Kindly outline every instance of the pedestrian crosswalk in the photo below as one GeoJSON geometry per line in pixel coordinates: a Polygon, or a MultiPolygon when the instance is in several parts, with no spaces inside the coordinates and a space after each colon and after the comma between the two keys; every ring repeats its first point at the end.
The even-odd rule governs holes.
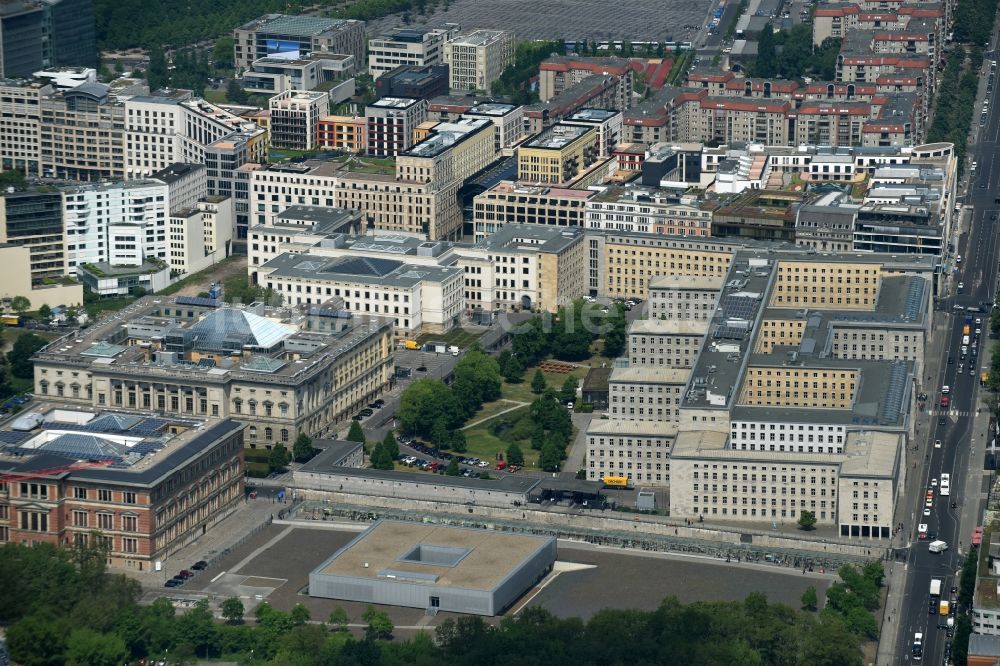
{"type": "Polygon", "coordinates": [[[943,416],[955,418],[967,417],[971,415],[971,411],[961,410],[929,410],[929,416],[943,416]]]}

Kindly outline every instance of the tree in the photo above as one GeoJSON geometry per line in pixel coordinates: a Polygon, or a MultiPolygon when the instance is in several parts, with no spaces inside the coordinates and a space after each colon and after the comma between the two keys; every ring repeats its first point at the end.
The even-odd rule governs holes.
{"type": "Polygon", "coordinates": [[[385,612],[379,611],[372,606],[368,606],[362,617],[363,621],[368,624],[365,631],[366,638],[370,640],[386,640],[391,639],[394,626],[390,618],[385,612]]]}
{"type": "Polygon", "coordinates": [[[524,456],[522,451],[516,443],[511,443],[508,447],[506,453],[506,461],[511,465],[524,466],[524,456]]]}
{"type": "Polygon", "coordinates": [[[52,311],[49,305],[43,303],[38,310],[38,314],[42,319],[47,320],[52,317],[52,311]]]}
{"type": "Polygon", "coordinates": [[[505,381],[512,384],[517,384],[523,382],[524,373],[525,369],[523,364],[517,355],[511,354],[501,368],[505,381]]]}
{"type": "Polygon", "coordinates": [[[169,81],[169,71],[167,65],[165,54],[161,46],[154,44],[149,50],[149,65],[146,73],[147,77],[147,82],[151,90],[155,90],[163,87],[167,85],[169,81]]]}
{"type": "Polygon", "coordinates": [[[464,431],[460,429],[452,430],[449,440],[449,446],[451,450],[457,453],[463,453],[467,451],[467,442],[464,431]]]}
{"type": "Polygon", "coordinates": [[[344,608],[340,606],[336,606],[331,612],[328,619],[328,623],[333,626],[335,631],[343,632],[347,631],[348,625],[350,623],[350,619],[344,608]]]}
{"type": "Polygon", "coordinates": [[[448,476],[459,476],[461,473],[457,457],[453,457],[449,462],[445,470],[445,474],[448,476]]]}
{"type": "Polygon", "coordinates": [[[445,449],[449,446],[451,438],[451,434],[448,428],[446,419],[443,416],[434,423],[430,436],[431,442],[437,449],[445,449]]]}
{"type": "Polygon", "coordinates": [[[245,611],[244,605],[238,597],[230,597],[223,602],[221,608],[221,615],[231,624],[242,624],[245,611]]]}
{"type": "Polygon", "coordinates": [[[816,589],[813,585],[806,589],[801,598],[802,609],[812,612],[817,610],[818,606],[818,597],[816,589]]]}
{"type": "Polygon", "coordinates": [[[459,411],[461,420],[471,417],[484,403],[500,399],[501,392],[502,377],[497,359],[484,353],[480,348],[474,347],[465,353],[454,369],[451,389],[454,403],[459,411]]]}
{"type": "Polygon", "coordinates": [[[116,666],[122,663],[128,657],[123,640],[117,636],[109,634],[104,634],[85,628],[73,630],[66,642],[66,652],[67,664],[74,666],[116,666]]]}
{"type": "Polygon", "coordinates": [[[316,450],[312,444],[312,439],[305,433],[300,433],[294,442],[292,454],[294,459],[299,462],[304,462],[310,459],[316,454],[316,450]]]}
{"type": "Polygon", "coordinates": [[[10,306],[12,310],[19,314],[22,314],[28,311],[31,307],[31,302],[26,296],[14,296],[11,301],[10,306]]]}
{"type": "Polygon", "coordinates": [[[454,396],[450,388],[439,379],[420,379],[408,386],[401,396],[398,416],[404,431],[424,437],[428,437],[437,422],[443,418],[446,428],[457,427],[464,419],[456,407],[454,396]]]}
{"type": "Polygon", "coordinates": [[[226,97],[229,102],[236,104],[246,104],[248,101],[248,95],[245,90],[235,78],[230,78],[227,84],[226,93],[226,97]]]}
{"type": "Polygon", "coordinates": [[[390,470],[394,469],[394,464],[393,460],[386,451],[381,440],[375,444],[370,457],[372,469],[390,470]]]}
{"type": "Polygon", "coordinates": [[[268,464],[272,471],[280,470],[285,468],[291,460],[291,455],[283,444],[275,444],[271,450],[268,459],[268,464]]]}
{"type": "Polygon", "coordinates": [[[201,656],[206,656],[208,652],[214,645],[217,638],[217,634],[213,615],[209,608],[207,599],[202,599],[196,603],[194,607],[183,614],[177,622],[177,639],[182,643],[189,643],[192,647],[195,654],[201,656]]]}
{"type": "Polygon", "coordinates": [[[542,447],[539,458],[539,466],[544,470],[548,472],[556,472],[560,471],[564,451],[552,440],[548,439],[542,447]]]}
{"type": "Polygon", "coordinates": [[[35,334],[25,332],[18,336],[11,350],[7,355],[7,359],[10,365],[11,373],[16,377],[24,379],[30,379],[34,376],[31,358],[33,354],[45,346],[48,342],[43,338],[35,334]]]}
{"type": "Polygon", "coordinates": [[[560,402],[565,404],[574,401],[576,397],[578,382],[577,378],[569,374],[564,382],[560,390],[559,397],[560,402]]]}
{"type": "Polygon", "coordinates": [[[10,169],[6,170],[0,171],[0,189],[6,190],[7,188],[12,187],[16,189],[23,189],[26,184],[26,178],[23,172],[15,169],[10,169]]]}
{"type": "Polygon", "coordinates": [[[773,27],[769,21],[762,29],[758,39],[758,52],[757,57],[753,65],[753,74],[758,77],[769,78],[777,75],[778,65],[773,27]]]}
{"type": "Polygon", "coordinates": [[[534,394],[541,394],[546,389],[547,385],[543,374],[540,369],[537,369],[533,376],[531,383],[531,389],[534,394]]]}
{"type": "Polygon", "coordinates": [[[290,619],[294,625],[305,625],[311,618],[311,614],[308,608],[301,603],[297,603],[290,613],[290,619]]]}
{"type": "Polygon", "coordinates": [[[815,512],[809,511],[801,511],[798,523],[799,527],[804,530],[812,530],[817,522],[815,512]]]}
{"type": "Polygon", "coordinates": [[[352,421],[346,440],[364,444],[366,440],[364,433],[359,421],[352,421]]]}
{"type": "Polygon", "coordinates": [[[216,40],[213,48],[212,55],[214,66],[218,69],[224,69],[233,66],[234,48],[234,41],[232,36],[224,35],[216,40]]]}
{"type": "Polygon", "coordinates": [[[382,441],[383,448],[390,458],[394,460],[398,458],[400,454],[399,445],[392,431],[388,431],[382,441]]]}
{"type": "Polygon", "coordinates": [[[43,666],[65,663],[64,655],[66,646],[65,628],[50,615],[35,614],[25,617],[9,627],[6,633],[7,646],[13,661],[28,666],[43,666]]]}

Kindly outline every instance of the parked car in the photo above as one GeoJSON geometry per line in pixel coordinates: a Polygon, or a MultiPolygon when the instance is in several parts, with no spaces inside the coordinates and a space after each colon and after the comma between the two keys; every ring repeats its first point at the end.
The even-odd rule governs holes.
{"type": "Polygon", "coordinates": [[[181,571],[180,571],[177,577],[180,577],[186,579],[193,577],[195,575],[192,571],[188,570],[183,570],[181,571]]]}
{"type": "Polygon", "coordinates": [[[192,570],[199,571],[206,569],[208,567],[208,563],[204,560],[200,560],[193,564],[191,567],[192,570]]]}
{"type": "Polygon", "coordinates": [[[171,580],[167,580],[164,584],[164,587],[171,588],[178,587],[181,583],[179,582],[175,579],[169,579],[171,580]]]}

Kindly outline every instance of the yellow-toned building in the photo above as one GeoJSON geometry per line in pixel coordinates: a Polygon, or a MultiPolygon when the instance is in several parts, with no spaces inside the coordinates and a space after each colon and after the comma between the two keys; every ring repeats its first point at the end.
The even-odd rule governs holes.
{"type": "Polygon", "coordinates": [[[579,126],[560,123],[552,126],[523,144],[517,149],[518,163],[518,179],[526,183],[559,185],[573,180],[598,160],[600,152],[597,129],[591,127],[579,126]]]}
{"type": "Polygon", "coordinates": [[[319,119],[317,131],[317,143],[319,147],[354,153],[364,153],[367,149],[367,119],[362,116],[346,116],[328,115],[319,119]]]}

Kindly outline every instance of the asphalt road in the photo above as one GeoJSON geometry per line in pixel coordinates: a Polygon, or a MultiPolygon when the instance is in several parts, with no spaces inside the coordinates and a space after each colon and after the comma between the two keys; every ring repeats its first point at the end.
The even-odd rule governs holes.
{"type": "MultiPolygon", "coordinates": [[[[965,204],[972,207],[971,225],[961,238],[955,252],[963,258],[962,264],[948,261],[952,272],[949,295],[938,304],[937,317],[948,317],[947,341],[944,353],[954,359],[954,363],[942,361],[934,392],[928,391],[928,408],[935,409],[930,440],[940,439],[944,444],[940,449],[928,444],[929,460],[921,471],[924,488],[943,473],[951,474],[952,486],[950,498],[935,497],[930,517],[923,517],[924,491],[914,493],[912,514],[898,517],[914,535],[907,557],[908,574],[901,618],[902,628],[897,637],[896,663],[910,663],[914,633],[924,633],[923,664],[942,664],[948,639],[943,629],[944,619],[928,613],[930,578],[943,578],[945,591],[958,584],[957,574],[971,538],[960,524],[964,501],[980,503],[979,477],[969,479],[965,470],[982,462],[969,460],[970,441],[977,434],[973,432],[980,369],[988,364],[988,313],[958,311],[956,307],[975,308],[993,299],[1000,255],[1000,237],[996,232],[994,217],[1000,210],[994,198],[1000,196],[1000,162],[995,158],[1000,139],[1000,114],[991,112],[969,154],[979,165],[977,173],[971,176],[965,204]],[[983,335],[978,342],[979,356],[961,359],[960,351],[966,314],[983,319],[983,335]],[[929,552],[926,541],[916,541],[915,524],[923,522],[949,545],[949,550],[939,556],[929,552]],[[945,417],[945,425],[939,425],[941,385],[951,386],[952,403],[945,417]],[[963,293],[957,293],[958,282],[964,283],[963,293]],[[970,365],[975,371],[975,376],[969,376],[970,365]],[[963,365],[963,373],[958,374],[959,363],[963,365]],[[959,506],[951,508],[952,500],[959,506]]],[[[976,506],[973,515],[981,515],[981,507],[976,506]]]]}

